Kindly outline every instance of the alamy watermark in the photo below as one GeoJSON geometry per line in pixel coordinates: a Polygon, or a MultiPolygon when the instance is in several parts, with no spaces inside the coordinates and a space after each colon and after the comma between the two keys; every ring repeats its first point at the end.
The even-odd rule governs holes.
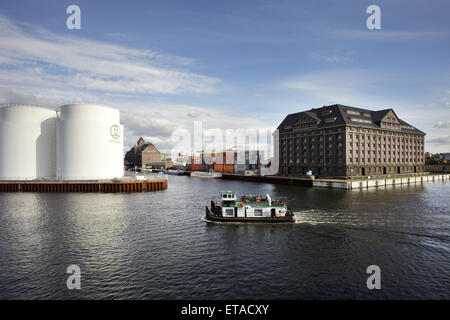
{"type": "Polygon", "coordinates": [[[366,19],[366,25],[369,30],[372,30],[377,29],[377,30],[381,29],[381,10],[379,6],[377,5],[371,5],[367,8],[366,13],[371,15],[366,19]]]}
{"type": "Polygon", "coordinates": [[[67,266],[67,268],[66,273],[71,275],[67,278],[66,284],[68,289],[71,290],[75,289],[80,290],[81,288],[81,270],[79,266],[74,264],[67,266]]]}
{"type": "Polygon", "coordinates": [[[66,25],[69,30],[80,29],[81,29],[81,10],[79,6],[77,5],[71,5],[67,7],[66,12],[66,13],[71,15],[66,19],[66,25]]]}
{"type": "Polygon", "coordinates": [[[367,274],[371,274],[368,278],[366,282],[367,288],[370,290],[377,289],[381,289],[381,270],[379,266],[375,265],[371,265],[367,267],[366,272],[367,274]]]}
{"type": "MultiPolygon", "coordinates": [[[[190,156],[187,163],[197,162],[207,164],[261,164],[264,166],[271,163],[270,167],[266,168],[275,174],[278,170],[277,154],[278,152],[278,132],[275,128],[241,129],[224,129],[216,128],[204,129],[202,121],[195,121],[194,124],[193,132],[186,129],[177,129],[171,133],[171,140],[174,145],[171,151],[173,158],[180,154],[190,156]]],[[[273,174],[269,172],[266,174],[273,174]]]]}

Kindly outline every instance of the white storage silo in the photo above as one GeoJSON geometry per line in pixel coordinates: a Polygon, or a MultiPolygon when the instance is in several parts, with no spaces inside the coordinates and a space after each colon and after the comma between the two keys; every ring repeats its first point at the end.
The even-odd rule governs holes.
{"type": "Polygon", "coordinates": [[[0,108],[0,180],[20,180],[49,179],[55,179],[56,173],[56,127],[56,114],[54,110],[28,105],[6,105],[0,108]]]}
{"type": "Polygon", "coordinates": [[[56,141],[57,165],[56,174],[58,179],[63,180],[98,180],[118,178],[123,178],[124,173],[123,156],[123,127],[120,123],[120,114],[118,110],[105,106],[90,104],[72,104],[62,106],[57,110],[56,141]]]}

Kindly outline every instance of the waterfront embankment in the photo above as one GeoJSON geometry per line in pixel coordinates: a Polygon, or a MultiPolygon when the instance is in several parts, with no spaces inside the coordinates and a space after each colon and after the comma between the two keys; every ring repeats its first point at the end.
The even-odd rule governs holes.
{"type": "Polygon", "coordinates": [[[403,175],[383,177],[368,178],[342,179],[313,179],[297,177],[265,176],[250,176],[234,174],[222,174],[222,179],[267,183],[296,185],[301,185],[315,187],[345,189],[349,190],[352,189],[387,186],[390,185],[412,184],[436,181],[450,180],[450,174],[440,174],[422,173],[415,175],[403,175]]]}
{"type": "Polygon", "coordinates": [[[167,189],[167,179],[159,179],[161,180],[125,182],[33,182],[35,181],[27,182],[20,182],[0,181],[0,192],[44,192],[61,193],[70,192],[93,193],[122,193],[149,192],[167,189]]]}

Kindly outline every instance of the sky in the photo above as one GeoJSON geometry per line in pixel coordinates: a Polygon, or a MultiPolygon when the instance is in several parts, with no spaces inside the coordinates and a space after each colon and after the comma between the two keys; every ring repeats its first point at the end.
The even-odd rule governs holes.
{"type": "Polygon", "coordinates": [[[0,103],[29,103],[53,108],[66,103],[101,103],[121,109],[121,121],[125,128],[125,148],[132,146],[140,136],[153,143],[163,152],[169,152],[175,144],[170,135],[177,129],[192,130],[195,121],[202,121],[205,129],[276,128],[287,114],[336,103],[375,110],[393,108],[400,118],[427,133],[425,140],[425,152],[450,152],[450,2],[444,0],[348,1],[344,0],[264,1],[136,1],[91,1],[40,0],[36,1],[1,1],[0,6],[0,103]],[[81,30],[69,30],[66,25],[68,5],[78,5],[81,10],[81,30]],[[366,22],[370,15],[366,11],[369,5],[379,5],[381,12],[381,30],[368,30],[366,22]]]}

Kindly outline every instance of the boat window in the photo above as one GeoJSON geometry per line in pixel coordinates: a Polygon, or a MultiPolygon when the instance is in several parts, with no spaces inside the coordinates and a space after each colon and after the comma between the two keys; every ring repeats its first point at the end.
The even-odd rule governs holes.
{"type": "Polygon", "coordinates": [[[254,209],[254,215],[257,216],[262,216],[262,209],[254,209]]]}

